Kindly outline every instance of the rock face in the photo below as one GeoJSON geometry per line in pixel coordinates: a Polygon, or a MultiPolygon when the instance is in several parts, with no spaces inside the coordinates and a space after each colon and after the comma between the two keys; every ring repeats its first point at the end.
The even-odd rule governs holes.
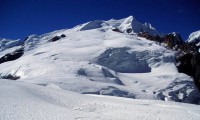
{"type": "Polygon", "coordinates": [[[176,46],[179,46],[183,44],[184,43],[182,38],[181,38],[180,34],[174,32],[172,33],[168,33],[170,34],[166,35],[163,37],[157,36],[159,35],[153,36],[151,35],[147,32],[140,32],[138,35],[138,36],[143,37],[147,39],[161,43],[164,43],[171,49],[176,46]]]}
{"type": "Polygon", "coordinates": [[[149,40],[155,41],[160,43],[164,40],[159,36],[158,35],[154,36],[150,35],[148,32],[141,32],[137,35],[140,37],[143,37],[149,40]]]}
{"type": "Polygon", "coordinates": [[[193,57],[193,55],[189,53],[186,54],[182,55],[181,55],[176,58],[177,62],[177,67],[179,72],[184,73],[190,76],[194,76],[193,70],[192,66],[191,61],[193,57]]]}
{"type": "Polygon", "coordinates": [[[198,53],[192,54],[194,53],[186,53],[186,54],[178,56],[176,59],[178,64],[177,65],[178,71],[182,73],[184,73],[188,75],[193,77],[194,78],[194,82],[200,91],[200,68],[199,70],[200,66],[200,54],[198,53]]]}
{"type": "Polygon", "coordinates": [[[177,62],[178,62],[177,67],[179,71],[179,72],[186,73],[188,75],[193,77],[195,85],[198,87],[198,88],[200,92],[200,55],[199,51],[200,45],[199,47],[200,37],[200,31],[196,31],[198,32],[194,32],[191,34],[190,35],[187,41],[181,44],[179,48],[182,50],[181,54],[176,58],[177,62]]]}
{"type": "Polygon", "coordinates": [[[200,91],[200,54],[199,53],[195,54],[192,58],[191,63],[194,74],[193,76],[195,81],[195,83],[199,89],[200,91]]]}
{"type": "Polygon", "coordinates": [[[166,43],[168,47],[172,49],[172,48],[176,46],[181,46],[179,45],[183,44],[183,40],[180,35],[181,34],[175,33],[174,32],[169,34],[165,36],[164,35],[163,42],[164,43],[166,43]]]}

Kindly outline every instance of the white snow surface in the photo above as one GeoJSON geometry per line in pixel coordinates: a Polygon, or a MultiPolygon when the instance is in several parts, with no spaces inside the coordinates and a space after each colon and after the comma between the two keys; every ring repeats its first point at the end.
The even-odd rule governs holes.
{"type": "MultiPolygon", "coordinates": [[[[25,43],[23,56],[16,60],[7,62],[0,64],[0,76],[12,75],[21,77],[16,81],[11,81],[0,78],[0,85],[1,95],[0,104],[1,108],[0,113],[0,119],[6,120],[11,119],[56,119],[60,120],[65,119],[75,119],[79,120],[90,119],[114,120],[119,119],[176,119],[180,118],[187,120],[199,119],[200,115],[199,106],[195,105],[170,102],[162,102],[157,100],[191,103],[199,104],[200,95],[195,86],[191,77],[178,72],[175,65],[174,57],[176,53],[161,46],[158,43],[141,38],[134,34],[129,34],[111,31],[113,26],[118,27],[123,30],[123,24],[128,23],[129,19],[133,19],[133,17],[129,17],[121,20],[111,20],[104,22],[110,25],[102,25],[102,21],[95,21],[80,25],[70,29],[64,29],[41,35],[31,35],[25,43]],[[60,36],[63,34],[67,37],[61,37],[58,41],[52,42],[48,41],[56,36],[60,36]],[[94,94],[92,95],[83,95],[81,94],[94,94]],[[108,97],[110,96],[120,96],[118,97],[108,97]],[[93,23],[97,24],[94,27],[93,23]]],[[[0,54],[2,56],[18,48],[18,47],[4,50],[0,54]]]]}
{"type": "Polygon", "coordinates": [[[154,100],[138,100],[134,99],[104,96],[89,95],[85,95],[60,89],[54,86],[48,87],[40,86],[28,83],[4,80],[0,80],[0,92],[1,90],[0,99],[0,107],[1,105],[0,114],[0,119],[3,120],[134,120],[132,119],[141,120],[180,120],[200,120],[200,107],[196,105],[179,103],[171,102],[165,102],[154,100]]]}
{"type": "Polygon", "coordinates": [[[200,42],[199,39],[200,41],[200,30],[199,30],[197,31],[196,31],[190,34],[188,40],[187,40],[189,43],[196,42],[200,42]],[[198,40],[199,41],[197,41],[197,40],[198,40]]]}

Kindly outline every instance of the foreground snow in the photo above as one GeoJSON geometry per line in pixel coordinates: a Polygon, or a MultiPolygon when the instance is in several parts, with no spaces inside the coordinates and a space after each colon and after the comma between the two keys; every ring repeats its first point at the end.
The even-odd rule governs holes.
{"type": "Polygon", "coordinates": [[[173,102],[165,102],[153,100],[138,100],[126,98],[112,97],[108,96],[86,95],[81,94],[60,89],[53,85],[46,87],[27,83],[21,82],[4,80],[0,80],[0,92],[1,90],[0,99],[0,107],[1,105],[0,114],[0,119],[3,120],[66,120],[131,120],[136,119],[147,120],[179,120],[177,119],[186,120],[200,120],[200,106],[190,104],[186,104],[173,102]]]}

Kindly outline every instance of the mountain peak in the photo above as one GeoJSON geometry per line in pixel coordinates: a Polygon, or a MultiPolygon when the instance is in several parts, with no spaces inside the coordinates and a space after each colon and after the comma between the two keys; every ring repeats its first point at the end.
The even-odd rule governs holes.
{"type": "Polygon", "coordinates": [[[151,24],[146,22],[146,23],[143,24],[135,19],[135,17],[131,16],[129,16],[129,17],[117,20],[113,19],[105,21],[103,20],[96,20],[85,23],[81,25],[76,26],[74,29],[75,31],[79,31],[95,29],[103,28],[105,30],[109,30],[111,28],[115,28],[122,32],[122,33],[131,34],[137,34],[141,32],[148,32],[150,35],[155,36],[157,35],[162,36],[162,34],[157,31],[151,24]]]}
{"type": "Polygon", "coordinates": [[[130,23],[134,20],[136,20],[132,15],[126,18],[124,18],[124,22],[129,23],[130,23]]]}

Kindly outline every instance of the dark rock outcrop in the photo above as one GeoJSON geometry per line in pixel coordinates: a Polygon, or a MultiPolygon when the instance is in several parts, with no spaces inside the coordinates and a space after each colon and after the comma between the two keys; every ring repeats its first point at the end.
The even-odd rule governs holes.
{"type": "Polygon", "coordinates": [[[50,39],[49,42],[53,42],[57,41],[62,38],[67,37],[63,34],[60,36],[56,36],[50,39]]]}
{"type": "Polygon", "coordinates": [[[162,39],[163,43],[167,44],[168,47],[172,49],[173,48],[176,46],[179,46],[183,44],[183,40],[179,34],[177,33],[171,33],[167,35],[162,38],[163,40],[162,39]]]}
{"type": "Polygon", "coordinates": [[[54,42],[60,39],[60,37],[58,36],[56,36],[52,38],[48,41],[50,42],[54,42]]]}
{"type": "Polygon", "coordinates": [[[122,33],[122,31],[121,31],[117,28],[113,28],[112,31],[122,33]]]}
{"type": "Polygon", "coordinates": [[[185,53],[185,54],[177,56],[176,60],[177,62],[177,67],[179,72],[184,73],[192,77],[193,77],[195,85],[198,87],[198,88],[200,92],[200,53],[185,53]]]}
{"type": "Polygon", "coordinates": [[[8,75],[1,76],[0,74],[0,79],[4,79],[15,80],[20,79],[20,77],[15,75],[8,74],[8,75]]]}
{"type": "Polygon", "coordinates": [[[147,32],[141,32],[137,35],[140,37],[143,37],[147,39],[161,43],[163,40],[160,36],[156,35],[158,36],[153,36],[151,35],[147,32]]]}
{"type": "Polygon", "coordinates": [[[85,70],[86,69],[80,68],[77,72],[78,75],[87,76],[87,74],[85,70]]]}
{"type": "Polygon", "coordinates": [[[194,76],[193,69],[192,68],[191,61],[193,57],[194,56],[190,53],[186,53],[188,54],[184,54],[176,57],[177,65],[176,63],[179,72],[182,73],[184,73],[190,76],[194,76]]]}
{"type": "Polygon", "coordinates": [[[198,53],[194,55],[193,56],[191,60],[191,64],[193,71],[193,75],[194,81],[200,91],[200,54],[198,53]]]}
{"type": "Polygon", "coordinates": [[[184,43],[182,38],[181,37],[178,33],[171,33],[167,35],[166,35],[163,37],[161,37],[157,35],[158,36],[153,36],[151,35],[147,32],[141,32],[137,35],[140,37],[143,37],[147,39],[161,43],[165,43],[170,49],[174,48],[175,46],[179,46],[183,44],[184,43]]]}
{"type": "Polygon", "coordinates": [[[8,61],[12,61],[17,59],[21,57],[24,53],[24,48],[23,47],[19,49],[18,49],[13,52],[7,54],[0,58],[0,64],[8,61]]]}
{"type": "Polygon", "coordinates": [[[61,37],[62,38],[66,37],[66,35],[64,34],[62,34],[61,37]]]}

